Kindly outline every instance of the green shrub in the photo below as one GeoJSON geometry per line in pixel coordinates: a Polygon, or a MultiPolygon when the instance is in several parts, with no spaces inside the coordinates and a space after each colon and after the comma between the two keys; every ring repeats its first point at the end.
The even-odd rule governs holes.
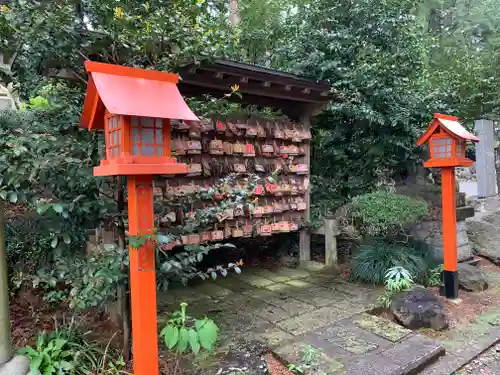
{"type": "Polygon", "coordinates": [[[428,264],[424,259],[428,257],[423,249],[427,248],[419,243],[409,242],[405,244],[378,239],[375,239],[361,245],[351,260],[351,279],[370,284],[383,284],[385,280],[385,276],[388,270],[394,267],[402,267],[408,271],[416,280],[422,280],[426,275],[428,264]]]}
{"type": "Polygon", "coordinates": [[[396,235],[404,231],[404,228],[417,222],[428,215],[428,206],[425,201],[414,199],[406,196],[384,191],[377,191],[372,193],[366,194],[353,198],[352,202],[351,213],[362,233],[371,236],[379,236],[384,237],[396,235]]]}

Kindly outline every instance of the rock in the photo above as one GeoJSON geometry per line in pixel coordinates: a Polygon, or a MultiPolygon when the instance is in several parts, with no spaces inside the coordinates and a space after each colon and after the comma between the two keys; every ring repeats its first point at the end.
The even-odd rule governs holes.
{"type": "Polygon", "coordinates": [[[390,307],[391,311],[397,320],[404,326],[410,329],[431,328],[437,330],[442,330],[448,328],[448,318],[444,310],[444,306],[432,292],[423,288],[415,288],[411,290],[400,292],[394,297],[390,307]]]}
{"type": "Polygon", "coordinates": [[[488,288],[488,284],[486,276],[480,269],[471,265],[467,264],[458,264],[458,278],[459,286],[463,288],[464,290],[477,292],[482,291],[488,288]]]}
{"type": "Polygon", "coordinates": [[[30,371],[29,367],[30,363],[29,359],[23,356],[15,356],[9,361],[0,366],[0,375],[26,375],[30,371]]]}
{"type": "Polygon", "coordinates": [[[500,211],[486,214],[478,214],[473,218],[467,219],[467,231],[469,240],[472,244],[473,252],[482,256],[490,260],[496,264],[500,264],[500,211]]]}

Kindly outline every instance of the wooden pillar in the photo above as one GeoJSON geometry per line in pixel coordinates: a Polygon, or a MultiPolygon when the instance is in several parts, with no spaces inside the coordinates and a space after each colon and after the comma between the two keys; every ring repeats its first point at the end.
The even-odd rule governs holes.
{"type": "MultiPolygon", "coordinates": [[[[306,262],[311,260],[310,243],[310,234],[309,229],[303,228],[300,232],[299,246],[300,252],[300,262],[306,262]]],[[[311,112],[307,110],[301,117],[300,121],[304,126],[306,131],[311,129],[310,120],[311,112]]],[[[305,221],[310,221],[310,183],[304,198],[307,206],[305,214],[305,221]]],[[[310,170],[310,141],[306,141],[305,146],[305,150],[304,163],[308,165],[310,170]]],[[[310,178],[308,175],[304,178],[310,178]]]]}
{"type": "MultiPolygon", "coordinates": [[[[158,344],[156,302],[155,251],[153,241],[148,241],[137,249],[130,247],[130,278],[132,321],[132,335],[134,375],[158,375],[159,371],[158,356],[158,344]]],[[[128,196],[129,230],[130,236],[138,236],[151,234],[154,228],[153,194],[152,175],[128,176],[128,196]]]]}
{"type": "Polygon", "coordinates": [[[333,266],[338,264],[337,241],[337,237],[340,233],[339,234],[338,220],[329,218],[324,220],[325,247],[325,265],[329,266],[333,266]]]}
{"type": "Polygon", "coordinates": [[[455,171],[454,167],[442,167],[442,205],[443,227],[444,262],[444,279],[445,297],[452,299],[458,298],[458,276],[457,272],[458,266],[457,240],[456,227],[456,204],[455,171]]]}

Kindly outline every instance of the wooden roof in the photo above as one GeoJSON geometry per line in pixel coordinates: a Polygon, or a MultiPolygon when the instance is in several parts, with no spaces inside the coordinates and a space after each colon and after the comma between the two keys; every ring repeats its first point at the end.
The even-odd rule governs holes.
{"type": "Polygon", "coordinates": [[[248,64],[231,61],[221,60],[214,62],[188,66],[180,69],[179,73],[180,77],[179,88],[182,94],[186,96],[198,96],[204,94],[210,94],[216,97],[221,97],[231,91],[231,86],[238,85],[243,97],[242,101],[247,104],[251,104],[280,109],[292,117],[299,117],[305,110],[313,111],[323,109],[333,96],[330,86],[327,82],[315,82],[292,74],[248,64]]]}

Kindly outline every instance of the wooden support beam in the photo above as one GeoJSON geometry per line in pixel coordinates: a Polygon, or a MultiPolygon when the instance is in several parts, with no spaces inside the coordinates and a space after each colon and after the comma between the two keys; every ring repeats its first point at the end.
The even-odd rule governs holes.
{"type": "MultiPolygon", "coordinates": [[[[299,243],[300,255],[300,262],[307,262],[311,260],[310,243],[310,234],[309,229],[305,228],[300,231],[299,243]]],[[[304,126],[305,130],[310,130],[311,126],[310,119],[311,112],[312,111],[308,110],[302,114],[300,121],[303,126],[304,126]]],[[[305,214],[305,221],[310,221],[310,191],[311,187],[309,186],[304,197],[307,206],[305,214]]],[[[308,165],[310,171],[310,141],[307,141],[304,146],[305,150],[304,163],[308,165]]]]}
{"type": "Polygon", "coordinates": [[[337,237],[340,233],[339,227],[339,223],[337,219],[325,219],[324,222],[325,248],[325,265],[330,266],[334,266],[338,264],[337,241],[337,237]]]}

